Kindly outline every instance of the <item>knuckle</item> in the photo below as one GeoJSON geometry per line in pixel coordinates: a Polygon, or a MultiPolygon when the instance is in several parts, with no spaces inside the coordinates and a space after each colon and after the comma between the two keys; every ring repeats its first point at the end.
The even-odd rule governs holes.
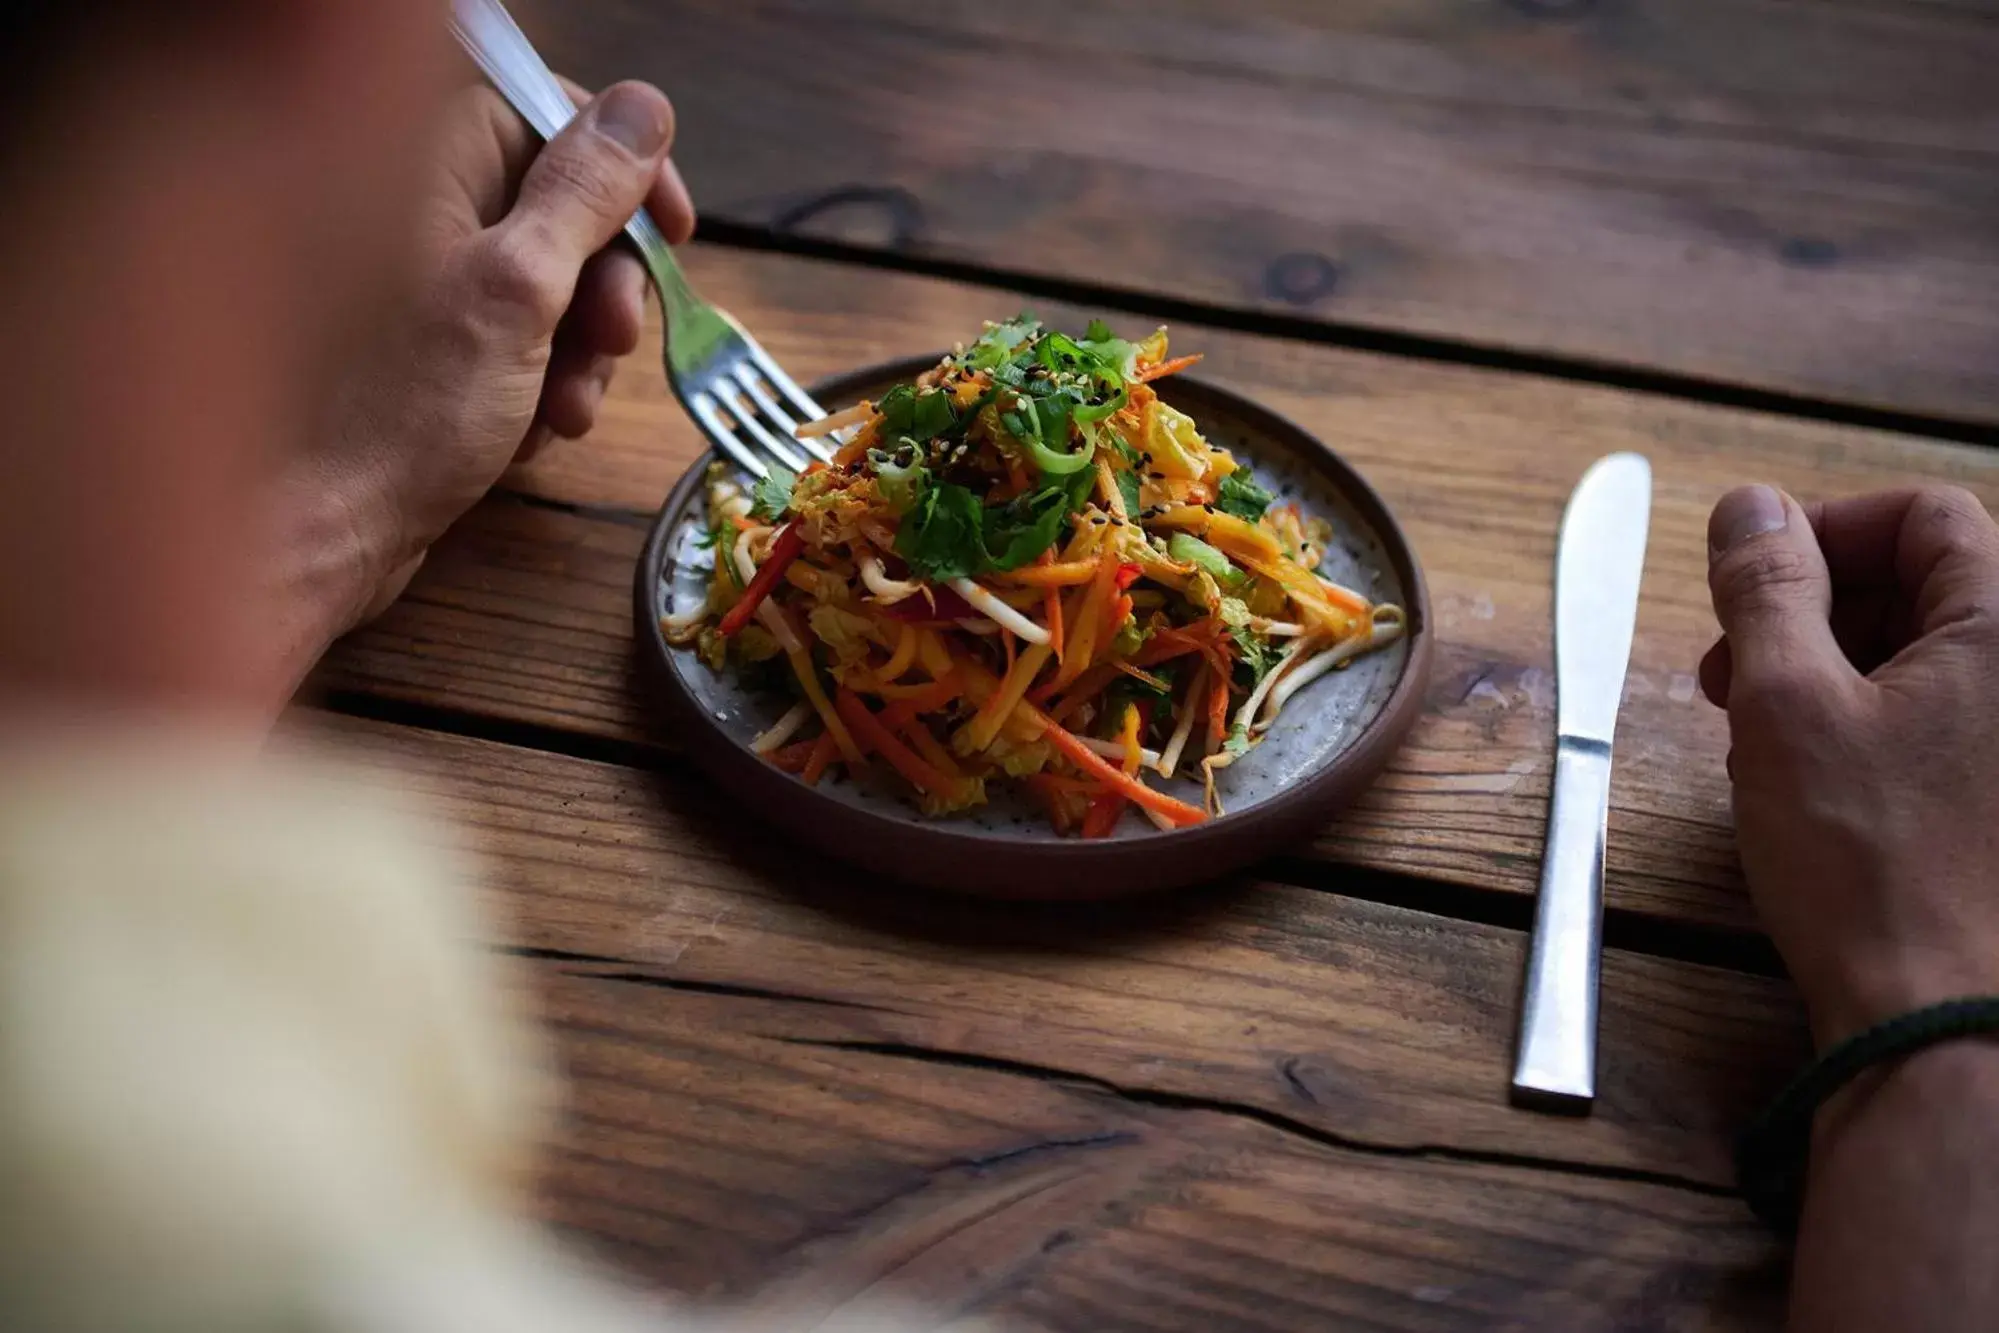
{"type": "Polygon", "coordinates": [[[1815,591],[1819,583],[1818,573],[1811,560],[1795,547],[1776,541],[1752,541],[1740,549],[1728,553],[1713,566],[1711,573],[1712,588],[1717,598],[1735,604],[1784,601],[1815,591]]]}
{"type": "Polygon", "coordinates": [[[515,312],[540,328],[553,328],[563,313],[567,297],[546,246],[536,234],[536,228],[501,227],[488,232],[480,241],[470,269],[481,306],[515,312]]]}
{"type": "Polygon", "coordinates": [[[624,198],[628,192],[623,178],[632,173],[628,165],[610,160],[606,153],[586,150],[578,143],[563,144],[563,151],[546,151],[536,166],[542,176],[544,187],[568,197],[598,216],[621,216],[625,213],[624,198]]]}
{"type": "Polygon", "coordinates": [[[1921,488],[1911,503],[1907,520],[1913,534],[1925,542],[1946,548],[1989,548],[1992,544],[1993,520],[1983,504],[1973,493],[1961,487],[1940,485],[1921,488]]]}

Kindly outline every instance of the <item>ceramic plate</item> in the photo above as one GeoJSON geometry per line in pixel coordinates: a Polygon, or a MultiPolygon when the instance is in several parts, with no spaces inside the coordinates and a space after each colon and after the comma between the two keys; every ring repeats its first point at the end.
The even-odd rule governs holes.
{"type": "MultiPolygon", "coordinates": [[[[1338,455],[1298,427],[1225,388],[1178,375],[1153,386],[1167,402],[1192,416],[1206,438],[1251,467],[1262,486],[1333,523],[1334,535],[1322,568],[1333,580],[1407,609],[1405,638],[1318,680],[1293,697],[1263,742],[1217,778],[1224,816],[1190,828],[1164,833],[1129,811],[1112,838],[1087,841],[1055,834],[1041,809],[995,782],[992,804],[949,819],[925,819],[884,780],[833,775],[812,788],[751,754],[748,743],[789,706],[789,699],[760,696],[664,641],[658,619],[700,604],[713,557],[698,544],[706,528],[704,458],[676,485],[655,522],[638,567],[635,590],[636,642],[663,726],[744,808],[831,856],[906,881],[986,895],[1038,899],[1102,897],[1180,886],[1273,854],[1322,825],[1374,779],[1419,713],[1433,644],[1427,593],[1413,552],[1382,500],[1338,455]]],[[[940,354],[858,371],[814,387],[814,397],[834,411],[936,365],[940,354]]],[[[1199,806],[1199,780],[1163,784],[1172,793],[1199,806]]]]}

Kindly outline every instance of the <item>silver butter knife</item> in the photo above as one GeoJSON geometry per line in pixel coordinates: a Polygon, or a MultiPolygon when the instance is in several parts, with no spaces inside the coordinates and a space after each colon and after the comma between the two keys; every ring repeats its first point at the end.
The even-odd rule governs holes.
{"type": "Polygon", "coordinates": [[[1569,500],[1560,531],[1555,581],[1558,738],[1547,835],[1512,1087],[1516,1103],[1548,1110],[1586,1114],[1594,1098],[1603,883],[1613,735],[1631,647],[1647,539],[1652,473],[1644,456],[1621,452],[1599,460],[1586,471],[1569,500]]]}

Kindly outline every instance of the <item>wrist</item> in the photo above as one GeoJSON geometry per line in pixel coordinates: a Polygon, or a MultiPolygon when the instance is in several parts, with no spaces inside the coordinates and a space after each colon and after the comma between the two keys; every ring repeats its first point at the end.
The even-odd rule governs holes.
{"type": "Polygon", "coordinates": [[[1737,1182],[1754,1211],[1773,1226],[1786,1231],[1796,1228],[1806,1180],[1861,1123],[1875,1124],[1930,1099],[1930,1110],[1950,1118],[1970,1107],[1989,1106],[1999,1094],[1999,1062],[1992,1057],[1999,1032],[1999,996],[1967,996],[1908,1012],[1852,1036],[1820,1054],[1746,1125],[1737,1146],[1737,1182]],[[1938,1048],[1962,1048],[1966,1053],[1930,1060],[1938,1048]]]}
{"type": "Polygon", "coordinates": [[[382,584],[398,564],[399,541],[389,507],[373,502],[369,488],[356,478],[336,475],[310,458],[288,465],[273,491],[271,542],[266,561],[269,624],[273,627],[273,672],[282,695],[288,697],[329,645],[362,621],[382,584]]]}
{"type": "Polygon", "coordinates": [[[1892,1113],[1897,1105],[1917,1105],[1932,1113],[1944,1115],[1978,1107],[1989,1107],[1999,1115],[1999,1034],[1962,1036],[1914,1051],[1859,1077],[1826,1101],[1816,1116],[1813,1132],[1814,1159],[1831,1150],[1844,1130],[1863,1116],[1892,1113]]]}
{"type": "Polygon", "coordinates": [[[1847,959],[1827,983],[1807,989],[1805,999],[1817,1047],[1822,1050],[1854,1034],[1913,1011],[1958,998],[1999,994],[1999,950],[1987,951],[1958,947],[1942,948],[1925,945],[1907,945],[1865,951],[1847,959]]]}

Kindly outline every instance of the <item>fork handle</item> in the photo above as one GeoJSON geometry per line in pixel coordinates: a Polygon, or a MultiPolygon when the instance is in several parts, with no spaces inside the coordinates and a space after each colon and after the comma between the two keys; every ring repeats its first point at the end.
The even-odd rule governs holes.
{"type": "MultiPolygon", "coordinates": [[[[577,114],[573,100],[499,0],[453,0],[451,26],[455,37],[499,93],[544,141],[551,139],[577,114]]],[[[624,226],[625,234],[635,243],[669,314],[694,298],[668,243],[643,206],[624,226]]]]}

